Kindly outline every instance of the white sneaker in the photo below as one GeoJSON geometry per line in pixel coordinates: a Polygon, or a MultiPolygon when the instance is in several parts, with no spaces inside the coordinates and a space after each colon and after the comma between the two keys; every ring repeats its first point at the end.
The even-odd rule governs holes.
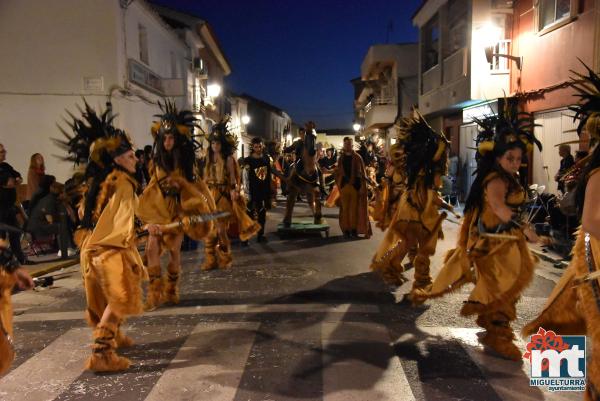
{"type": "MultiPolygon", "coordinates": [[[[77,254],[78,253],[78,249],[68,248],[68,252],[67,255],[69,256],[73,256],[77,254]]],[[[60,249],[57,254],[57,257],[62,257],[62,253],[60,249]]]]}

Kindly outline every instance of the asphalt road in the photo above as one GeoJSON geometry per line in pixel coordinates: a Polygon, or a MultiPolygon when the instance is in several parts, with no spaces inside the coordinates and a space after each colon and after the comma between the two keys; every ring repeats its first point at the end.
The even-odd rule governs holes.
{"type": "MultiPolygon", "coordinates": [[[[83,320],[84,298],[79,271],[75,267],[52,288],[14,295],[17,359],[11,371],[0,380],[0,400],[7,400],[286,400],[579,400],[582,393],[555,393],[529,386],[529,365],[507,361],[485,353],[476,340],[478,331],[472,320],[459,317],[458,312],[469,288],[416,308],[403,301],[404,287],[393,294],[367,267],[382,234],[378,229],[370,240],[344,240],[338,227],[336,209],[324,209],[331,228],[331,237],[311,236],[279,238],[274,231],[283,214],[281,205],[269,213],[267,244],[253,242],[246,248],[234,244],[234,266],[230,270],[201,272],[202,251],[186,252],[183,258],[182,301],[177,307],[164,307],[128,321],[127,330],[137,345],[122,352],[135,362],[127,373],[96,375],[83,370],[83,364],[90,352],[91,332],[83,320]]],[[[541,262],[534,281],[518,306],[517,331],[539,311],[561,272],[547,263],[541,262]]],[[[458,224],[448,221],[444,226],[445,237],[432,261],[434,274],[439,268],[442,255],[455,243],[458,224]]],[[[309,219],[305,205],[300,204],[296,214],[298,219],[309,219]]]]}

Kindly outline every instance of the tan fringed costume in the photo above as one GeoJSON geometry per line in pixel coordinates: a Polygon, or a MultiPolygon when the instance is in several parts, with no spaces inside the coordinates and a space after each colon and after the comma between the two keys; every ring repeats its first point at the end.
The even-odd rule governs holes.
{"type": "MultiPolygon", "coordinates": [[[[12,290],[16,282],[12,269],[18,265],[13,263],[14,257],[11,257],[12,260],[7,260],[3,262],[7,265],[0,265],[0,355],[0,376],[7,372],[14,360],[15,354],[12,342],[13,334],[13,327],[12,323],[13,317],[13,313],[11,299],[12,290]]],[[[4,240],[0,239],[0,247],[4,248],[9,245],[4,240]]]]}
{"type": "Polygon", "coordinates": [[[400,199],[402,194],[406,189],[406,181],[407,179],[405,170],[405,155],[399,144],[394,144],[390,150],[390,154],[392,163],[386,171],[386,176],[382,181],[381,185],[376,191],[375,199],[371,215],[377,227],[384,231],[388,228],[395,214],[400,199]]]}
{"type": "Polygon", "coordinates": [[[87,369],[100,370],[121,370],[129,367],[129,360],[115,355],[114,348],[131,345],[132,341],[121,333],[119,326],[113,327],[99,324],[107,305],[120,318],[143,313],[141,282],[147,278],[146,270],[137,249],[136,233],[134,219],[138,203],[135,193],[136,181],[126,173],[115,170],[103,182],[97,198],[94,214],[95,225],[93,230],[83,233],[80,245],[80,260],[87,302],[87,318],[90,325],[95,328],[94,335],[95,343],[93,347],[94,352],[87,364],[87,369]]]}
{"type": "MultiPolygon", "coordinates": [[[[431,291],[422,298],[438,297],[457,289],[470,281],[476,285],[460,312],[464,316],[477,315],[476,323],[487,331],[485,336],[481,341],[503,355],[511,359],[520,360],[521,351],[513,344],[514,334],[509,323],[516,319],[516,304],[523,291],[532,280],[537,259],[530,252],[522,229],[515,227],[505,231],[495,237],[482,234],[481,228],[492,231],[502,223],[492,210],[487,201],[487,186],[492,180],[501,179],[497,172],[492,172],[483,180],[484,196],[482,210],[470,211],[464,216],[457,247],[449,251],[445,258],[443,267],[433,283],[431,291]]],[[[506,196],[506,205],[516,212],[525,201],[525,190],[515,181],[506,184],[509,189],[506,196]]]]}
{"type": "Polygon", "coordinates": [[[430,265],[430,258],[435,252],[437,241],[441,234],[441,225],[447,214],[438,212],[441,200],[436,190],[428,189],[421,183],[416,185],[416,188],[404,191],[401,195],[389,226],[371,264],[371,269],[380,272],[383,278],[388,284],[399,285],[406,281],[403,274],[404,268],[402,264],[403,259],[410,253],[414,253],[414,257],[410,255],[415,268],[413,290],[427,287],[431,284],[430,265]]]}
{"type": "Polygon", "coordinates": [[[218,211],[230,212],[230,216],[220,220],[216,223],[218,227],[205,238],[205,259],[202,269],[207,270],[218,268],[229,268],[232,263],[231,243],[226,231],[231,223],[237,224],[240,241],[246,241],[256,235],[260,230],[260,225],[246,214],[246,202],[242,192],[235,201],[231,199],[231,190],[241,187],[241,177],[239,165],[233,157],[229,156],[233,166],[233,177],[231,177],[224,158],[215,158],[214,163],[207,158],[203,173],[203,177],[214,199],[218,211]]]}
{"type": "MultiPolygon", "coordinates": [[[[586,233],[579,229],[573,252],[573,258],[549,297],[543,310],[539,316],[523,328],[522,335],[529,336],[536,333],[539,327],[554,331],[560,335],[586,335],[593,351],[587,365],[587,375],[588,387],[585,400],[598,400],[600,396],[600,354],[598,350],[600,346],[600,287],[598,279],[583,282],[579,281],[591,273],[600,271],[600,240],[587,233],[590,259],[586,261],[586,233]]],[[[591,172],[590,177],[595,174],[600,174],[600,169],[596,169],[591,172]]]]}
{"type": "Polygon", "coordinates": [[[357,152],[353,151],[350,155],[341,154],[338,161],[335,180],[340,194],[338,201],[340,207],[339,218],[340,229],[345,233],[349,233],[363,235],[368,239],[372,234],[368,213],[367,186],[365,167],[361,157],[357,152]],[[351,158],[351,163],[346,163],[347,158],[351,158]]]}
{"type": "Polygon", "coordinates": [[[179,285],[181,270],[181,246],[185,234],[195,240],[203,240],[215,227],[212,221],[166,229],[168,224],[182,221],[195,215],[215,212],[215,204],[208,188],[199,176],[196,158],[196,152],[201,146],[195,133],[199,131],[198,121],[191,110],[178,110],[175,103],[169,100],[158,104],[162,113],[155,116],[161,118],[153,123],[150,130],[154,140],[150,170],[150,180],[141,197],[138,216],[148,227],[149,235],[147,241],[145,254],[147,261],[150,280],[146,298],[146,310],[152,310],[164,303],[178,304],[180,300],[179,285]],[[166,281],[163,277],[161,265],[161,254],[169,252],[166,281]]]}
{"type": "MultiPolygon", "coordinates": [[[[140,198],[140,205],[137,215],[144,223],[162,225],[178,221],[187,216],[213,212],[217,209],[210,191],[202,179],[198,179],[192,183],[182,176],[180,171],[169,174],[157,165],[151,165],[151,179],[140,198]]],[[[150,282],[147,299],[147,307],[151,309],[164,301],[174,303],[179,303],[179,281],[181,270],[181,266],[170,261],[167,267],[167,277],[164,281],[160,264],[148,267],[150,282]]],[[[159,255],[166,251],[178,252],[181,244],[179,240],[183,234],[183,228],[177,228],[161,234],[159,244],[159,255]]],[[[203,240],[214,228],[213,221],[186,227],[185,234],[195,240],[203,240]]]]}
{"type": "MultiPolygon", "coordinates": [[[[437,132],[430,127],[422,116],[417,111],[413,117],[399,120],[397,141],[390,153],[394,168],[391,177],[394,187],[390,186],[386,210],[394,210],[384,237],[373,257],[370,268],[379,273],[387,284],[398,286],[405,282],[403,260],[408,254],[415,269],[411,294],[418,290],[427,290],[431,284],[430,265],[430,258],[435,252],[438,239],[442,234],[441,227],[447,213],[440,213],[439,209],[444,206],[450,207],[443,202],[436,189],[440,186],[440,177],[447,170],[447,154],[448,142],[443,134],[437,132]],[[400,197],[396,202],[395,211],[391,200],[395,194],[400,197]]],[[[386,221],[385,214],[380,226],[385,227],[386,221]]]]}

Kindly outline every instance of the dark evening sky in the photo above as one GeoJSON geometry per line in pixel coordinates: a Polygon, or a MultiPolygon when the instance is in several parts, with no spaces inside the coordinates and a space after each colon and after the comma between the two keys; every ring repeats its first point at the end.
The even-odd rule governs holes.
{"type": "Polygon", "coordinates": [[[386,42],[387,32],[391,22],[392,28],[388,43],[411,42],[417,41],[417,31],[412,25],[410,18],[422,1],[418,0],[257,0],[253,1],[179,0],[152,0],[152,2],[196,15],[209,22],[216,33],[224,51],[232,66],[232,73],[227,80],[228,87],[236,93],[247,93],[281,108],[288,112],[297,124],[313,119],[320,128],[351,128],[353,115],[352,110],[353,92],[350,80],[360,75],[360,65],[370,45],[386,42]]]}

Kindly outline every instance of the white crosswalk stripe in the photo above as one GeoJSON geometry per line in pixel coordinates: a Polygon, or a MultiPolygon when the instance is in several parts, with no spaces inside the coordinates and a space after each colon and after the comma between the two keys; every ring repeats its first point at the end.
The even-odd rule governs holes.
{"type": "Polygon", "coordinates": [[[390,339],[388,331],[385,326],[378,324],[358,322],[322,323],[323,368],[324,400],[328,401],[371,400],[402,400],[409,401],[414,400],[413,394],[398,358],[393,355],[393,350],[390,346],[390,339]],[[340,345],[345,345],[348,350],[356,343],[364,344],[369,343],[373,352],[381,355],[371,355],[387,362],[386,366],[381,367],[359,358],[344,359],[344,355],[328,352],[340,345]],[[356,388],[359,383],[369,383],[369,388],[356,388]]]}
{"type": "Polygon", "coordinates": [[[242,322],[240,323],[200,323],[195,328],[170,364],[167,370],[153,388],[145,401],[182,400],[197,400],[228,401],[233,399],[240,381],[259,323],[242,322]]]}
{"type": "Polygon", "coordinates": [[[18,367],[0,380],[0,398],[4,401],[29,401],[33,400],[40,401],[52,400],[66,390],[71,383],[82,373],[84,362],[89,355],[89,346],[91,334],[89,329],[78,328],[69,330],[54,341],[44,349],[18,367]]]}
{"type": "MultiPolygon", "coordinates": [[[[495,400],[508,401],[550,400],[554,401],[581,400],[582,393],[553,393],[529,386],[529,364],[520,365],[485,353],[477,341],[477,328],[409,326],[405,332],[401,324],[392,331],[385,322],[367,320],[363,317],[378,308],[374,305],[285,304],[281,305],[246,305],[193,308],[165,308],[148,315],[156,319],[189,319],[191,315],[208,316],[211,312],[220,315],[219,322],[203,321],[189,325],[184,338],[174,346],[163,372],[151,377],[146,395],[139,398],[149,401],[167,400],[199,400],[230,401],[265,399],[281,400],[300,399],[321,399],[325,401],[368,400],[378,401],[440,399],[445,386],[455,386],[447,400],[459,399],[455,393],[472,378],[460,370],[438,377],[426,377],[430,352],[444,353],[447,345],[449,350],[448,358],[462,359],[454,365],[471,365],[481,380],[481,388],[495,400]],[[295,382],[319,387],[317,397],[277,392],[281,386],[295,382]],[[322,312],[323,318],[307,322],[303,319],[261,320],[261,315],[275,312],[297,317],[303,313],[322,312]],[[248,314],[252,320],[226,321],[234,313],[248,314]],[[260,351],[270,351],[270,357],[260,358],[260,351]],[[278,355],[279,348],[288,350],[289,354],[278,355]],[[352,319],[353,313],[364,318],[352,319]],[[269,394],[260,394],[264,387],[269,394]]],[[[0,399],[9,401],[68,399],[82,399],[77,382],[85,378],[87,389],[94,388],[94,380],[102,380],[83,372],[83,364],[89,354],[90,328],[69,328],[58,338],[0,380],[0,399]]],[[[69,312],[61,316],[66,322],[82,313],[69,312]]],[[[21,316],[16,321],[32,325],[32,316],[21,316]]],[[[140,371],[140,380],[148,380],[148,371],[140,371]]],[[[136,328],[146,332],[157,326],[149,325],[136,328]]],[[[482,399],[473,394],[464,394],[464,399],[482,399]]],[[[49,314],[52,320],[60,320],[60,315],[49,314]]],[[[525,341],[519,340],[519,347],[525,350],[525,341]]],[[[136,347],[143,348],[145,343],[139,342],[136,347]]],[[[134,357],[134,363],[145,364],[134,357]]],[[[446,356],[437,354],[443,361],[446,356]]]]}

